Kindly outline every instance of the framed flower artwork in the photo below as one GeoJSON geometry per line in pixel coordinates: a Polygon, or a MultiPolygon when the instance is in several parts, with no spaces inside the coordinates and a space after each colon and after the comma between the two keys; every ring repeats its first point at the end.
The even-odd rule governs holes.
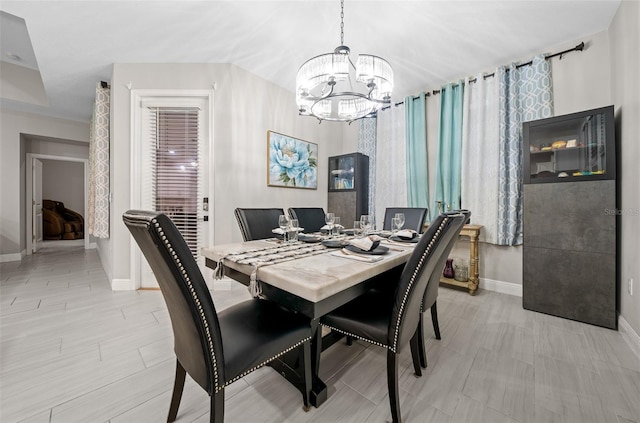
{"type": "Polygon", "coordinates": [[[306,189],[317,189],[318,146],[316,144],[272,131],[267,131],[267,153],[268,157],[267,170],[267,185],[277,187],[301,188],[306,189]]]}

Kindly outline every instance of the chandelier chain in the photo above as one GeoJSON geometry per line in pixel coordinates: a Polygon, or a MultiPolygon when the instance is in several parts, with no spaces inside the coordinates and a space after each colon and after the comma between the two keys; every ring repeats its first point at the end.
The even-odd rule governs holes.
{"type": "Polygon", "coordinates": [[[341,0],[341,41],[341,45],[344,45],[344,0],[341,0]]]}

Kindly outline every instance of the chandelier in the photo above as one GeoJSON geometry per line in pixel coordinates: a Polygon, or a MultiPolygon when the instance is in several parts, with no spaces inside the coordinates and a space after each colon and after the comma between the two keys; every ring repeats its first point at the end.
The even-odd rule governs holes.
{"type": "Polygon", "coordinates": [[[377,56],[365,54],[359,54],[355,66],[349,57],[350,49],[344,43],[344,0],[341,0],[341,19],[340,46],[336,47],[333,53],[323,54],[312,58],[307,61],[299,68],[296,79],[296,99],[300,115],[316,117],[320,122],[324,120],[350,122],[364,117],[375,116],[376,112],[382,107],[390,104],[393,85],[393,70],[387,61],[377,56]]]}

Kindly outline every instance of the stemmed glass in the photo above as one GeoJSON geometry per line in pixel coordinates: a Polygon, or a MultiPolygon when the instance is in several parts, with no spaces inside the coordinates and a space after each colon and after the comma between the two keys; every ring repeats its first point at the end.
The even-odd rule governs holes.
{"type": "Polygon", "coordinates": [[[334,218],[334,226],[335,234],[337,237],[340,233],[340,217],[336,216],[334,218]]]}
{"type": "Polygon", "coordinates": [[[279,218],[278,223],[279,221],[279,226],[283,233],[283,241],[286,242],[287,240],[287,232],[289,225],[289,220],[287,216],[285,215],[280,215],[279,218]]]}
{"type": "Polygon", "coordinates": [[[397,219],[397,229],[400,230],[401,230],[405,223],[405,217],[403,213],[396,213],[395,215],[395,219],[397,219]]]}
{"type": "Polygon", "coordinates": [[[329,235],[331,235],[333,230],[333,225],[335,221],[335,214],[333,213],[326,213],[325,216],[325,222],[329,227],[329,235]]]}
{"type": "Polygon", "coordinates": [[[363,236],[367,236],[370,229],[371,229],[373,222],[372,217],[369,215],[362,215],[360,221],[360,228],[361,226],[363,236]]]}

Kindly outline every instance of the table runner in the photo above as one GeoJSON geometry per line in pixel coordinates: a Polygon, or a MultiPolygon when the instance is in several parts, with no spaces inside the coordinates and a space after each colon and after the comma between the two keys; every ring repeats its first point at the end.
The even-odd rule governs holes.
{"type": "Polygon", "coordinates": [[[253,297],[259,297],[263,293],[256,275],[259,267],[324,253],[332,250],[321,244],[310,244],[299,241],[291,244],[283,244],[261,248],[257,248],[240,252],[230,252],[219,260],[214,271],[214,279],[220,279],[224,277],[224,260],[229,260],[241,264],[248,264],[254,267],[250,277],[249,291],[253,297]]]}

